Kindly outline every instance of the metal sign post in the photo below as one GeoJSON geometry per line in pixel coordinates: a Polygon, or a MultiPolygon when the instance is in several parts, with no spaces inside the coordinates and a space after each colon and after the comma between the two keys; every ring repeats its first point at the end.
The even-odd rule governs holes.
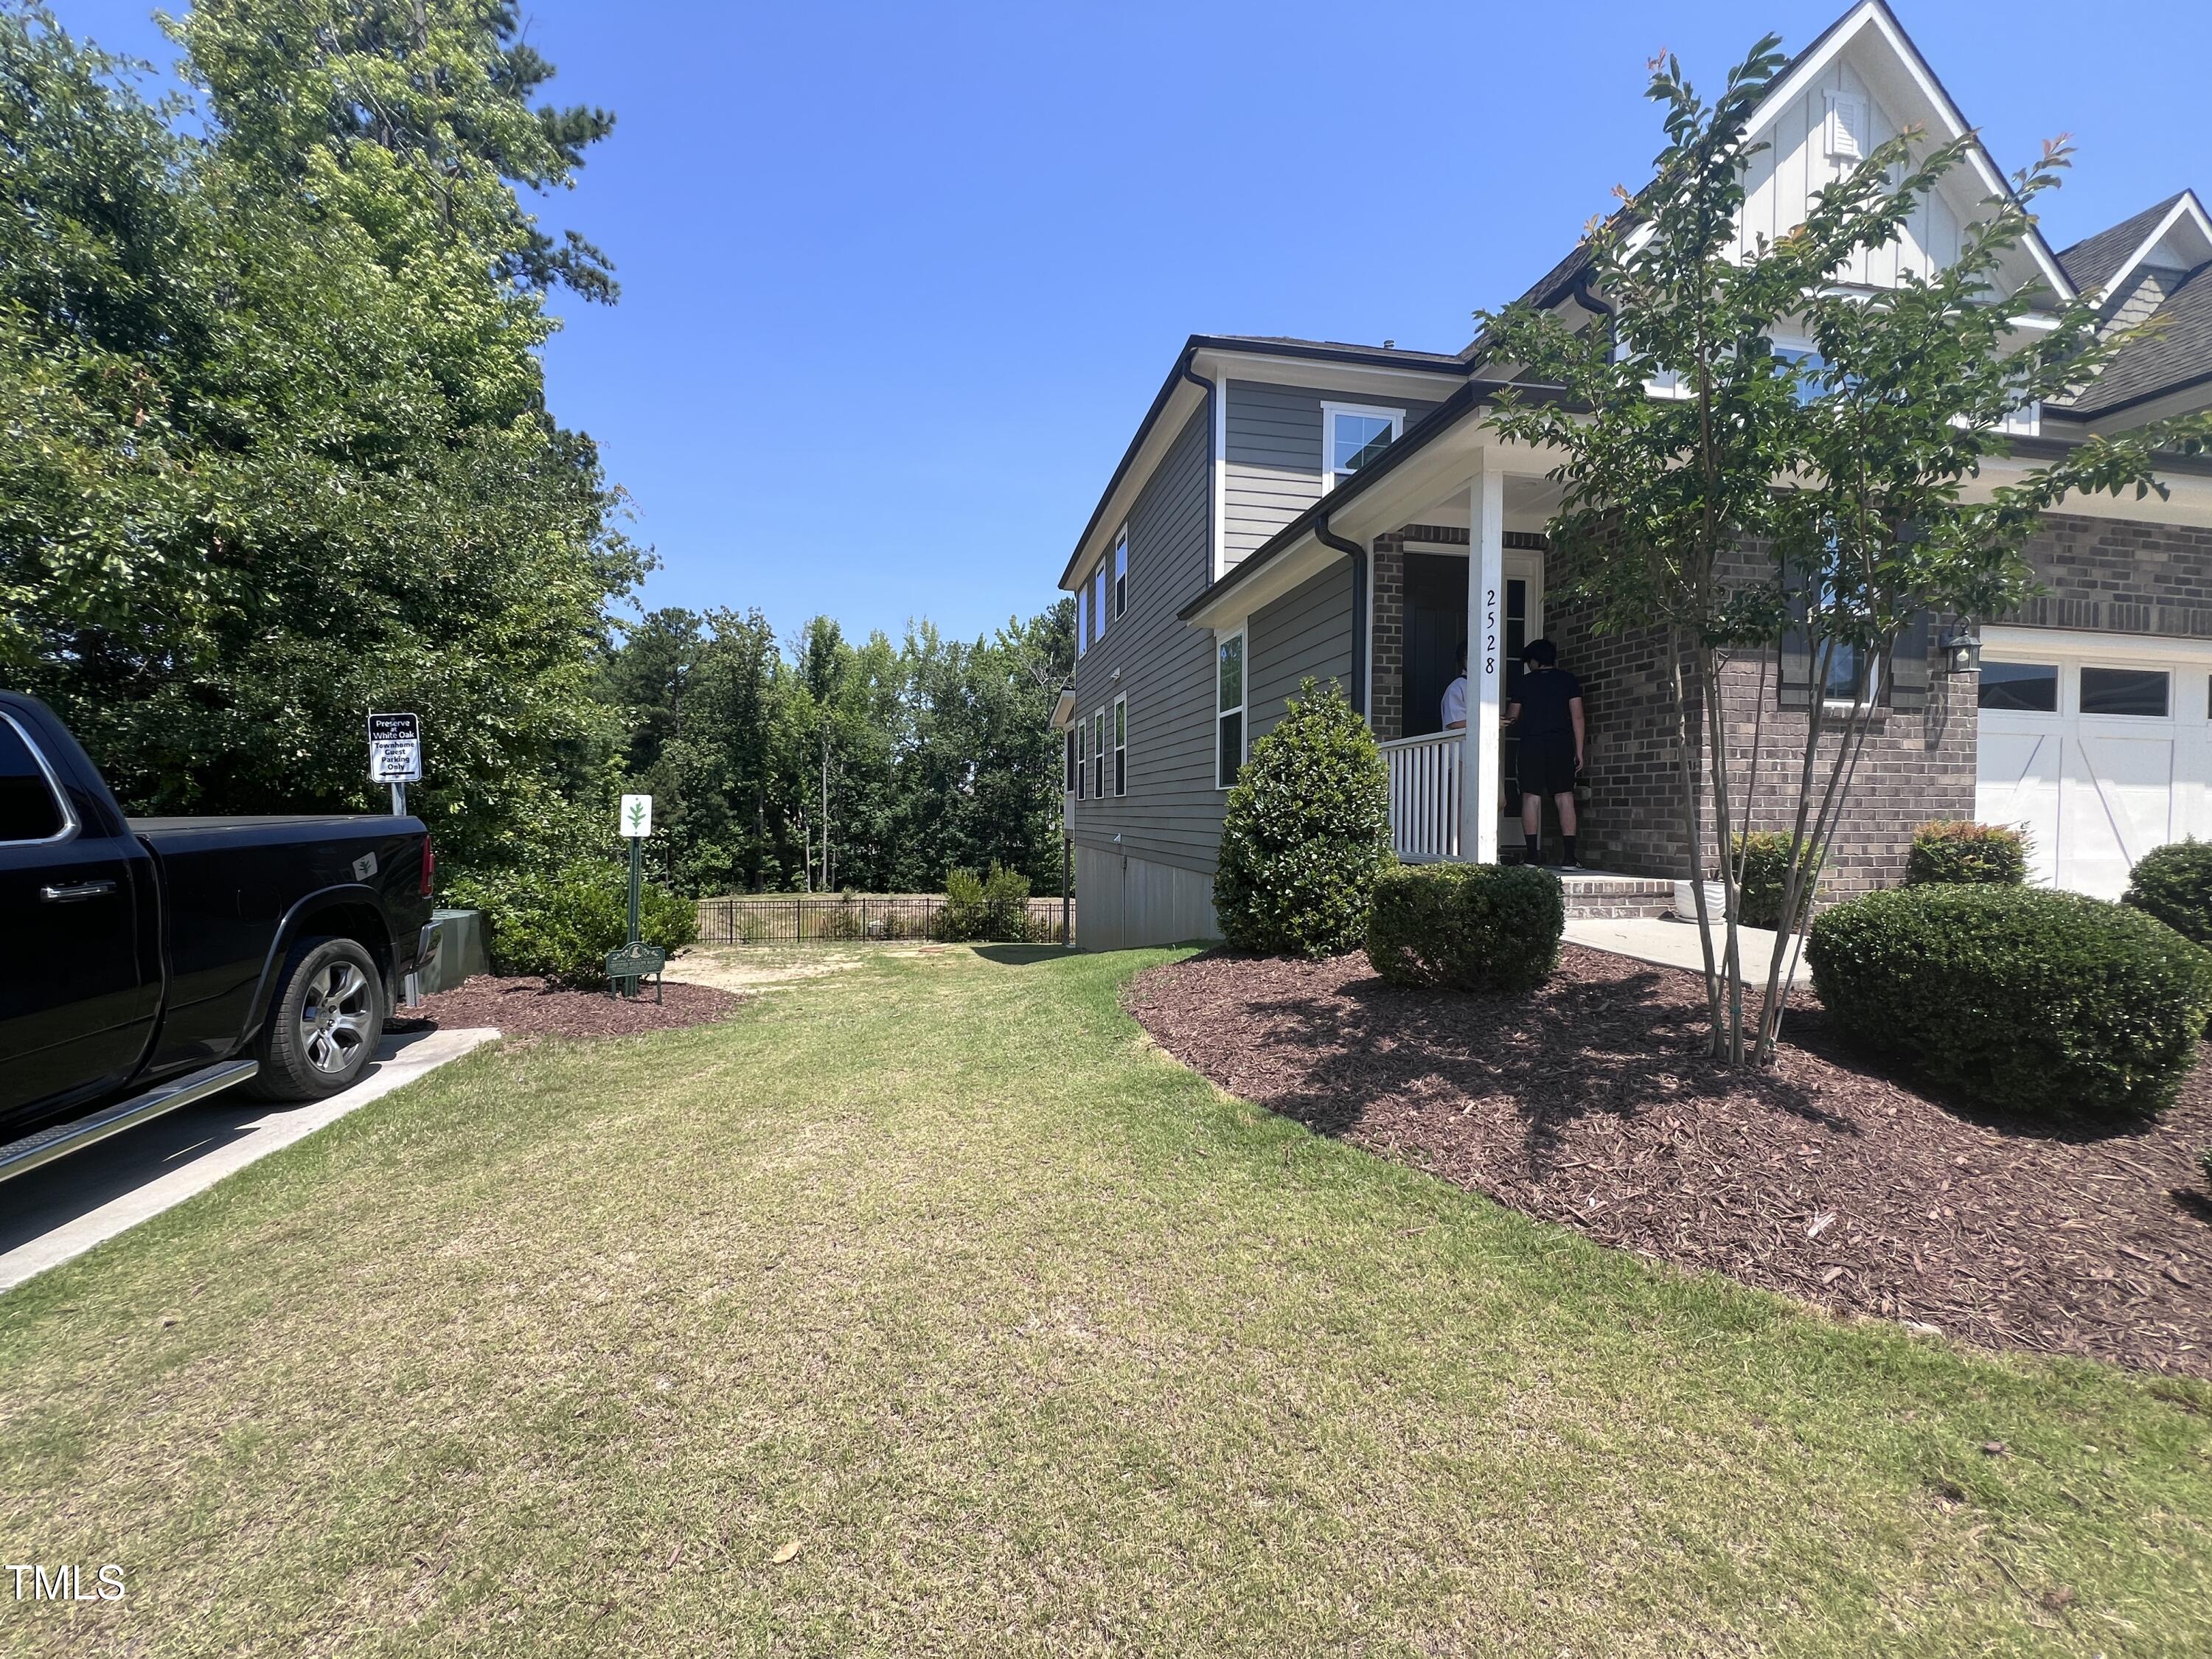
{"type": "Polygon", "coordinates": [[[660,975],[665,962],[665,952],[659,947],[644,944],[641,939],[641,848],[652,829],[652,799],[651,795],[622,795],[618,810],[618,833],[629,842],[628,934],[626,945],[606,958],[606,969],[615,991],[622,996],[635,998],[641,978],[650,974],[656,981],[656,1000],[660,1000],[660,975]]]}
{"type": "Polygon", "coordinates": [[[406,815],[406,785],[422,777],[422,743],[420,718],[413,713],[370,714],[368,720],[371,781],[391,785],[393,816],[406,815]]]}

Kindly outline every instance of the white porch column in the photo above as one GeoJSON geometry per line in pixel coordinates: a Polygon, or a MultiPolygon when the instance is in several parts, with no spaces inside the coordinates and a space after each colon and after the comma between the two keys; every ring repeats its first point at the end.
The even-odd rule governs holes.
{"type": "Polygon", "coordinates": [[[1470,555],[1467,633],[1468,685],[1468,717],[1462,766],[1461,858],[1475,862],[1495,865],[1498,857],[1498,836],[1501,783],[1501,692],[1503,679],[1503,596],[1504,474],[1489,467],[1485,467],[1470,488],[1470,555]]]}

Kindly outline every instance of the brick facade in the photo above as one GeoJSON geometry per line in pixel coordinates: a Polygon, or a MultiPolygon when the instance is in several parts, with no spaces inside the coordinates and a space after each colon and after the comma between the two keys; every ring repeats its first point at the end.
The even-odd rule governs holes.
{"type": "MultiPolygon", "coordinates": [[[[1553,601],[1543,626],[1584,687],[1589,729],[1580,842],[1585,862],[1623,874],[1674,878],[1686,874],[1687,857],[1677,822],[1677,767],[1666,680],[1664,635],[1656,629],[1600,636],[1591,632],[1588,611],[1553,601]]],[[[2003,620],[2041,627],[2212,639],[2212,529],[2060,514],[2051,515],[2026,552],[2045,593],[2003,620]]],[[[1839,896],[1900,881],[1912,830],[1929,819],[1973,816],[1976,775],[1976,681],[1943,673],[1934,643],[1941,629],[1932,630],[1929,687],[1924,708],[1881,710],[1853,779],[1850,801],[1832,845],[1823,895],[1839,896]]],[[[1750,827],[1786,830],[1795,812],[1796,775],[1808,714],[1779,706],[1775,653],[1733,659],[1721,675],[1733,772],[1740,785],[1747,781],[1755,733],[1760,760],[1751,796],[1750,827]]],[[[1467,544],[1466,530],[1410,525],[1374,543],[1373,727],[1384,741],[1403,733],[1404,551],[1408,544],[1467,544]]]]}

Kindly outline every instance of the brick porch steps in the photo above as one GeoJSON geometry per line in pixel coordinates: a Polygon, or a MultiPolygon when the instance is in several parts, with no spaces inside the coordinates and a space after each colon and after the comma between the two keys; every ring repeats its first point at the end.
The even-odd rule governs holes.
{"type": "Polygon", "coordinates": [[[1565,892],[1566,915],[1571,919],[1656,918],[1669,913],[1673,908],[1674,884],[1668,880],[1616,875],[1587,870],[1580,872],[1559,872],[1565,892]]]}

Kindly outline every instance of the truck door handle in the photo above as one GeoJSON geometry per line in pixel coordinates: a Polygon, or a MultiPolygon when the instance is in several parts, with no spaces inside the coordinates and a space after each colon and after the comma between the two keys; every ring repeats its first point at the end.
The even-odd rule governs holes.
{"type": "Polygon", "coordinates": [[[40,890],[41,899],[50,902],[70,902],[106,895],[115,891],[117,884],[113,880],[102,879],[68,884],[42,886],[40,890]]]}

